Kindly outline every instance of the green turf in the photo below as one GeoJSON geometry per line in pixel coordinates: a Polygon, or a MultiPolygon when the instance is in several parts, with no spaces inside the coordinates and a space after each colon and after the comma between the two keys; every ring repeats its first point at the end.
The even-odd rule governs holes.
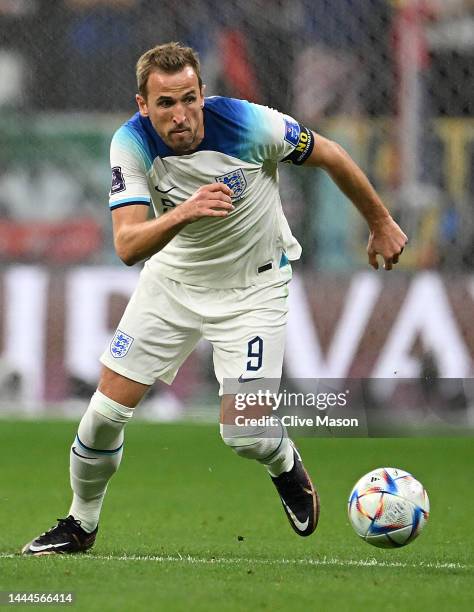
{"type": "Polygon", "coordinates": [[[92,553],[78,557],[8,558],[4,554],[17,552],[24,542],[52,525],[68,509],[68,447],[76,426],[70,423],[45,422],[37,423],[0,421],[0,555],[0,590],[75,591],[75,610],[205,610],[362,610],[376,608],[387,610],[473,610],[473,439],[302,439],[299,444],[307,466],[318,486],[323,504],[318,531],[308,539],[299,538],[290,529],[270,480],[262,467],[237,457],[221,443],[217,426],[131,424],[128,429],[125,456],[119,473],[114,477],[104,506],[99,537],[92,553]],[[366,472],[379,466],[395,466],[412,472],[425,484],[430,496],[432,513],[427,528],[417,541],[400,550],[378,550],[357,539],[346,518],[346,500],[353,483],[366,472]]]}

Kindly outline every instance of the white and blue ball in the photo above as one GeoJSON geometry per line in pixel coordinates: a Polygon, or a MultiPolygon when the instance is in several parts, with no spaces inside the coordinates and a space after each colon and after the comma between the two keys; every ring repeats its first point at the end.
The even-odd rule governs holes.
{"type": "Polygon", "coordinates": [[[427,493],[422,484],[409,473],[396,468],[378,468],[363,476],[355,485],[350,495],[348,505],[348,512],[350,523],[358,535],[368,543],[381,548],[390,548],[401,547],[413,541],[421,532],[429,517],[429,501],[427,493]]]}

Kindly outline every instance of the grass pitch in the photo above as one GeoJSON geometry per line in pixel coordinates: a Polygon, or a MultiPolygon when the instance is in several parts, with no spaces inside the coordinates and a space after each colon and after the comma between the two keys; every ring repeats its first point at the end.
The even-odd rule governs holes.
{"type": "Polygon", "coordinates": [[[251,610],[363,610],[381,606],[385,610],[474,610],[473,521],[474,491],[472,484],[474,450],[472,438],[370,439],[301,439],[298,446],[320,492],[322,507],[319,527],[313,536],[301,539],[290,529],[271,481],[261,466],[237,457],[221,442],[217,426],[133,423],[128,427],[123,463],[111,483],[104,506],[96,547],[88,555],[23,558],[16,554],[23,544],[66,514],[70,498],[68,478],[68,449],[76,429],[76,423],[0,421],[0,591],[74,591],[74,610],[246,611],[251,610]],[[403,549],[381,551],[359,540],[349,525],[346,514],[347,497],[355,481],[366,472],[380,466],[394,466],[411,472],[427,487],[431,505],[431,517],[421,537],[403,549]]]}

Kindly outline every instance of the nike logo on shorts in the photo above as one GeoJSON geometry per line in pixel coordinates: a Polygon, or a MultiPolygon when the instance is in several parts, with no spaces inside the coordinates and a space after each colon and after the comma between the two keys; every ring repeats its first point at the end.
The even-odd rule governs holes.
{"type": "Polygon", "coordinates": [[[238,379],[239,384],[240,383],[244,383],[259,380],[263,379],[264,377],[247,378],[243,378],[243,374],[241,374],[238,379]]]}

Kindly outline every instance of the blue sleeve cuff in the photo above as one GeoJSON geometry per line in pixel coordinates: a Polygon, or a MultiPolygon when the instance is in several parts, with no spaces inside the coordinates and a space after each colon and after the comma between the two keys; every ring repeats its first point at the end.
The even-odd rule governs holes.
{"type": "Polygon", "coordinates": [[[110,210],[113,210],[122,207],[136,204],[150,206],[150,199],[137,197],[135,198],[130,198],[115,201],[109,204],[110,210]]]}

